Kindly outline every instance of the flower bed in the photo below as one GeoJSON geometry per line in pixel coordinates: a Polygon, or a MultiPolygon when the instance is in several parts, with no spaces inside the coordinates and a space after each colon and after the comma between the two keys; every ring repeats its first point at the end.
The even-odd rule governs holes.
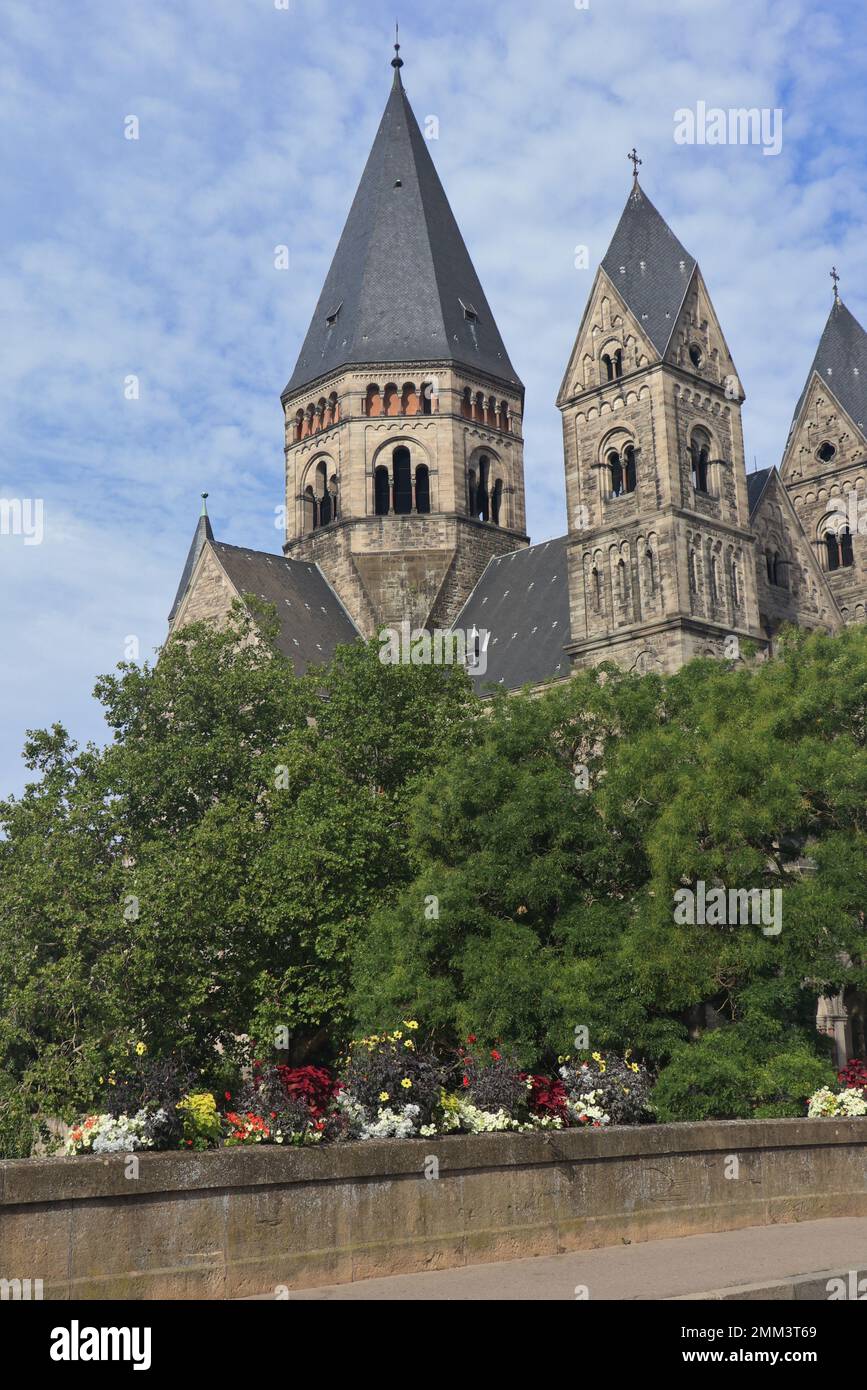
{"type": "Polygon", "coordinates": [[[393,1031],[374,1034],[351,1043],[336,1076],[324,1068],[253,1062],[238,1090],[224,1090],[219,1102],[213,1093],[193,1086],[194,1071],[175,1059],[147,1063],[142,1042],[133,1051],[139,1064],[135,1078],[108,1077],[106,1111],[85,1116],[73,1126],[64,1148],[67,1154],[269,1144],[297,1145],[512,1131],[521,1133],[652,1121],[649,1103],[651,1076],[639,1061],[596,1053],[559,1059],[558,1077],[524,1073],[513,1058],[497,1049],[479,1049],[475,1034],[447,1061],[419,1041],[419,1023],[411,1018],[393,1031]]]}

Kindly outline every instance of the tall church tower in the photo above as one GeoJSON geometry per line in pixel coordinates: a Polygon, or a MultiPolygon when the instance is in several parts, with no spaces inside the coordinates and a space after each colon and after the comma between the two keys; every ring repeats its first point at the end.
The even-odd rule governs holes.
{"type": "Polygon", "coordinates": [[[815,552],[846,623],[863,622],[867,613],[867,391],[867,334],[838,296],[835,271],[834,301],[793,419],[780,472],[807,539],[815,552]]]}
{"type": "Polygon", "coordinates": [[[764,649],[757,604],[754,538],[750,529],[741,422],[742,393],[732,360],[698,265],[676,237],[639,185],[636,158],[634,184],[608,250],[598,270],[557,402],[563,419],[569,537],[570,657],[577,667],[612,660],[628,669],[674,671],[697,654],[732,655],[737,649],[729,638],[753,639],[764,649]]]}
{"type": "Polygon", "coordinates": [[[393,87],[296,366],[284,391],[286,479],[286,557],[317,562],[363,635],[408,619],[416,626],[445,627],[452,622],[491,558],[526,544],[522,433],[523,393],[402,85],[399,45],[395,45],[393,87]]]}

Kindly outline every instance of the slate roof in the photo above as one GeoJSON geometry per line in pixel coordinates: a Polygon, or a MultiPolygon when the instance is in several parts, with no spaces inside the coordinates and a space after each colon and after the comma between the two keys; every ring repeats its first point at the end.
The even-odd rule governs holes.
{"type": "Polygon", "coordinates": [[[792,427],[797,419],[805,399],[814,371],[818,374],[857,426],[864,431],[867,426],[867,334],[841,300],[833,304],[803,390],[794,413],[792,427]]]}
{"type": "Polygon", "coordinates": [[[521,386],[500,334],[396,68],[393,87],[335,254],[296,365],[283,395],[301,388],[327,372],[349,364],[456,361],[521,386]],[[467,318],[463,305],[478,317],[467,318]]]}
{"type": "Polygon", "coordinates": [[[352,643],[360,634],[317,564],[215,542],[214,549],[230,580],[241,594],[251,593],[275,605],[280,626],[277,644],[280,651],[291,660],[296,673],[300,675],[310,666],[328,661],[338,645],[352,643]]]}
{"type": "Polygon", "coordinates": [[[628,307],[636,317],[661,357],[665,354],[696,263],[695,259],[687,252],[637,182],[629,196],[602,265],[628,307]]]}
{"type": "Polygon", "coordinates": [[[177,592],[167,621],[172,622],[187,589],[194,569],[205,543],[214,539],[210,521],[204,510],[198,521],[184,567],[177,592]]]}
{"type": "Polygon", "coordinates": [[[747,474],[748,503],[750,516],[754,513],[766,486],[775,469],[771,467],[757,470],[752,473],[747,474]]]}
{"type": "Polygon", "coordinates": [[[570,640],[567,557],[568,535],[529,547],[522,548],[491,560],[454,623],[454,628],[466,630],[478,629],[489,633],[486,650],[487,670],[472,679],[479,694],[491,693],[491,687],[517,689],[526,684],[567,677],[571,666],[562,646],[570,640]]]}

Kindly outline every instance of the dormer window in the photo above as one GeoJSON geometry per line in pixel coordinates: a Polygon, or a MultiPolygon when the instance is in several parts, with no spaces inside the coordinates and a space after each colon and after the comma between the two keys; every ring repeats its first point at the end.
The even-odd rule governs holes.
{"type": "Polygon", "coordinates": [[[342,305],[342,300],[333,311],[326,315],[326,322],[327,326],[332,327],[336,324],[342,305]]]}
{"type": "Polygon", "coordinates": [[[474,323],[478,321],[478,314],[474,307],[470,304],[466,304],[461,300],[459,300],[465,319],[469,322],[474,323]]]}
{"type": "Polygon", "coordinates": [[[829,462],[836,456],[836,447],[829,441],[824,441],[819,447],[817,451],[817,456],[819,460],[825,463],[829,462]]]}

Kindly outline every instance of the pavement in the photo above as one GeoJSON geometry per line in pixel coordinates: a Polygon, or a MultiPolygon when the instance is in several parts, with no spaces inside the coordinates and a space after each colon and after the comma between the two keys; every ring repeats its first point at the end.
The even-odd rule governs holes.
{"type": "Polygon", "coordinates": [[[291,1291],[291,1301],[535,1301],[589,1299],[598,1300],[655,1300],[710,1295],[748,1298],[779,1297],[778,1293],[760,1293],[761,1285],[778,1287],[781,1280],[828,1271],[864,1270],[867,1265],[867,1218],[839,1218],[649,1241],[559,1255],[484,1264],[291,1291]],[[737,1286],[748,1286],[738,1295],[737,1286]]]}

